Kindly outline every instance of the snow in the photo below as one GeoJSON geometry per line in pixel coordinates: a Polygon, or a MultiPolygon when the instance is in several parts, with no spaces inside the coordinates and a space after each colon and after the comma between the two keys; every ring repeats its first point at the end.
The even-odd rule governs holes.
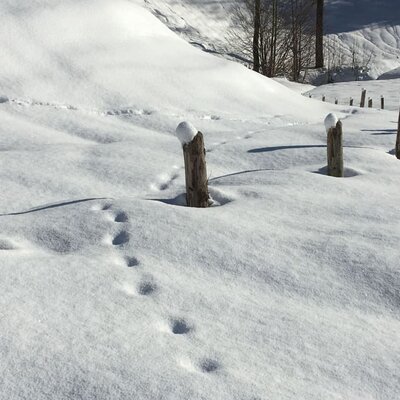
{"type": "MultiPolygon", "coordinates": [[[[349,1],[327,0],[325,4],[325,18],[326,42],[334,43],[336,57],[340,54],[343,61],[351,65],[353,52],[356,51],[359,62],[366,61],[370,58],[368,76],[373,79],[390,70],[399,67],[400,51],[400,10],[397,0],[378,1],[374,0],[353,0],[349,1]]],[[[233,6],[237,4],[237,0],[164,0],[146,0],[146,4],[153,13],[171,29],[179,34],[189,42],[208,52],[221,55],[249,64],[247,60],[240,59],[233,48],[228,32],[232,24],[230,20],[233,6]]],[[[347,80],[345,75],[336,78],[347,80]]]]}
{"type": "Polygon", "coordinates": [[[359,106],[360,104],[362,88],[367,90],[366,97],[372,99],[374,108],[381,108],[381,98],[383,95],[385,101],[384,108],[388,110],[396,111],[399,110],[400,98],[400,78],[398,79],[392,79],[389,81],[381,80],[369,81],[341,82],[317,87],[308,92],[304,93],[305,97],[310,95],[315,99],[321,99],[325,95],[327,102],[334,103],[336,99],[340,105],[349,105],[350,98],[353,98],[353,102],[355,106],[359,106]]]}
{"type": "Polygon", "coordinates": [[[326,117],[324,121],[325,128],[327,133],[332,127],[336,127],[338,121],[339,121],[338,117],[334,114],[333,113],[329,113],[326,117]]]}
{"type": "Polygon", "coordinates": [[[176,134],[182,145],[182,146],[186,144],[191,142],[198,132],[198,130],[189,122],[184,121],[180,123],[176,129],[176,134]]]}
{"type": "MultiPolygon", "coordinates": [[[[0,399],[172,399],[224,400],[277,399],[396,399],[399,392],[400,337],[398,244],[400,239],[399,184],[400,162],[392,155],[399,111],[351,108],[310,99],[239,65],[197,50],[175,35],[137,1],[114,0],[24,1],[0,2],[0,45],[5,54],[0,65],[0,92],[10,99],[0,105],[0,399]],[[206,209],[184,208],[184,161],[174,132],[180,121],[189,121],[204,134],[210,194],[219,206],[206,209]],[[326,177],[326,134],[321,123],[329,112],[344,121],[345,179],[326,177]]],[[[349,92],[359,92],[358,83],[349,84],[349,92]]],[[[380,81],[382,86],[392,88],[393,81],[380,81]]],[[[333,85],[324,92],[332,99],[333,85]]]]}
{"type": "Polygon", "coordinates": [[[394,79],[400,79],[400,67],[396,68],[383,74],[378,77],[379,80],[394,79]]]}

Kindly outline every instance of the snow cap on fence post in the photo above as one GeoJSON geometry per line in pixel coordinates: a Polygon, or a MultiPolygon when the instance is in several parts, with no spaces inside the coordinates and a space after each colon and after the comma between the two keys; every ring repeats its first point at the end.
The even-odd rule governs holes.
{"type": "Polygon", "coordinates": [[[196,135],[197,135],[198,131],[190,122],[184,121],[180,123],[176,129],[176,135],[180,141],[182,145],[182,146],[186,144],[191,142],[196,135]]]}
{"type": "Polygon", "coordinates": [[[329,113],[326,117],[324,121],[326,132],[327,134],[329,130],[330,129],[336,127],[337,122],[339,121],[336,115],[332,113],[329,113]]]}

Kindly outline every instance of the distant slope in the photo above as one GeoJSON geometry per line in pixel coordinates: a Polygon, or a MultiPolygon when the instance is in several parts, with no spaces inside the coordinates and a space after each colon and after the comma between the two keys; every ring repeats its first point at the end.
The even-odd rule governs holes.
{"type": "Polygon", "coordinates": [[[194,111],[208,109],[210,113],[243,111],[254,114],[280,114],[282,109],[300,118],[313,106],[300,97],[293,99],[290,91],[273,81],[254,73],[241,65],[209,55],[191,46],[181,39],[144,8],[141,0],[129,1],[87,0],[83,1],[44,1],[27,4],[23,1],[0,3],[0,46],[4,55],[0,64],[0,94],[29,100],[53,102],[92,109],[104,109],[128,107],[149,112],[156,110],[166,110],[170,113],[180,113],[182,109],[194,111]],[[273,93],[274,103],[268,99],[273,93]],[[206,75],[202,71],[210,71],[206,75]]]}
{"type": "MultiPolygon", "coordinates": [[[[344,1],[328,0],[326,6],[326,19],[325,28],[328,36],[337,41],[337,48],[350,59],[352,47],[357,47],[362,54],[368,55],[372,54],[372,59],[370,65],[370,77],[376,78],[383,73],[400,66],[400,9],[398,0],[360,0],[344,1]]],[[[211,50],[226,55],[232,51],[226,36],[230,21],[230,14],[235,0],[210,0],[206,2],[197,0],[145,0],[149,8],[173,30],[182,34],[185,39],[191,42],[200,43],[207,51],[211,50]]]]}
{"type": "Polygon", "coordinates": [[[396,79],[400,78],[400,67],[398,67],[383,74],[378,78],[379,80],[396,79]]]}

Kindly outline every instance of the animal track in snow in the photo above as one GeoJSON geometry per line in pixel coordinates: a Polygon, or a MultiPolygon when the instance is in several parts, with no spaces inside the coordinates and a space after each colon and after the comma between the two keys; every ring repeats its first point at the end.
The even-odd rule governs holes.
{"type": "Polygon", "coordinates": [[[121,231],[120,233],[116,235],[112,241],[112,244],[116,246],[122,245],[128,243],[130,239],[130,236],[128,232],[126,231],[121,231]]]}
{"type": "Polygon", "coordinates": [[[159,190],[162,191],[167,190],[178,177],[180,175],[176,174],[173,174],[167,181],[159,185],[159,190]]]}
{"type": "Polygon", "coordinates": [[[114,221],[119,223],[123,223],[128,221],[128,215],[124,212],[118,212],[115,217],[114,221]]]}
{"type": "Polygon", "coordinates": [[[199,366],[202,372],[209,373],[215,372],[221,368],[221,366],[219,362],[215,360],[207,358],[205,359],[204,359],[200,362],[199,366]]]}
{"type": "Polygon", "coordinates": [[[186,334],[190,332],[193,328],[183,319],[177,319],[171,321],[171,327],[172,333],[179,335],[186,334]]]}
{"type": "Polygon", "coordinates": [[[106,211],[110,209],[112,206],[112,204],[108,203],[106,203],[106,205],[105,203],[101,209],[102,211],[106,211]]]}
{"type": "Polygon", "coordinates": [[[125,262],[126,260],[126,266],[129,267],[134,267],[139,265],[139,260],[138,262],[137,258],[133,257],[126,257],[125,262]]]}
{"type": "Polygon", "coordinates": [[[154,293],[157,289],[157,285],[153,282],[149,280],[144,280],[146,281],[141,282],[138,288],[138,292],[139,294],[144,296],[148,296],[154,293]]]}
{"type": "Polygon", "coordinates": [[[135,109],[128,108],[124,109],[118,109],[108,110],[103,113],[103,115],[111,116],[128,115],[132,115],[139,116],[144,115],[148,116],[153,114],[154,112],[150,110],[144,109],[135,109]]]}
{"type": "Polygon", "coordinates": [[[16,248],[9,240],[5,239],[0,239],[0,251],[5,250],[15,250],[16,248]]]}

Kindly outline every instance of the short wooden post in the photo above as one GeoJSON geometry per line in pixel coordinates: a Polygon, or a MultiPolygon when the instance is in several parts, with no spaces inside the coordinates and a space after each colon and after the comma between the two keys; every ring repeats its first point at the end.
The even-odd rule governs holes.
{"type": "Polygon", "coordinates": [[[350,97],[350,106],[353,106],[354,101],[352,97],[350,97]]]}
{"type": "Polygon", "coordinates": [[[344,177],[343,149],[343,145],[342,143],[343,139],[342,126],[342,122],[338,121],[335,127],[331,127],[328,131],[327,140],[327,151],[328,175],[335,177],[344,177]]]}
{"type": "Polygon", "coordinates": [[[398,160],[399,158],[400,160],[400,111],[399,109],[398,125],[397,130],[396,145],[395,150],[395,154],[398,160]]]}
{"type": "Polygon", "coordinates": [[[360,106],[361,107],[365,107],[366,93],[366,89],[362,89],[361,97],[360,106]]]}
{"type": "Polygon", "coordinates": [[[206,166],[204,142],[203,135],[200,131],[189,143],[183,144],[183,148],[185,167],[186,195],[187,205],[190,207],[205,208],[209,206],[209,201],[208,182],[206,166]]]}
{"type": "Polygon", "coordinates": [[[322,100],[324,103],[326,100],[325,95],[323,95],[322,100]]]}
{"type": "Polygon", "coordinates": [[[335,103],[337,106],[338,102],[338,99],[335,99],[335,103]]]}
{"type": "Polygon", "coordinates": [[[384,109],[385,108],[385,104],[384,97],[382,94],[381,99],[381,109],[384,109]]]}
{"type": "Polygon", "coordinates": [[[373,106],[373,102],[372,98],[368,98],[368,108],[372,108],[373,106]]]}

